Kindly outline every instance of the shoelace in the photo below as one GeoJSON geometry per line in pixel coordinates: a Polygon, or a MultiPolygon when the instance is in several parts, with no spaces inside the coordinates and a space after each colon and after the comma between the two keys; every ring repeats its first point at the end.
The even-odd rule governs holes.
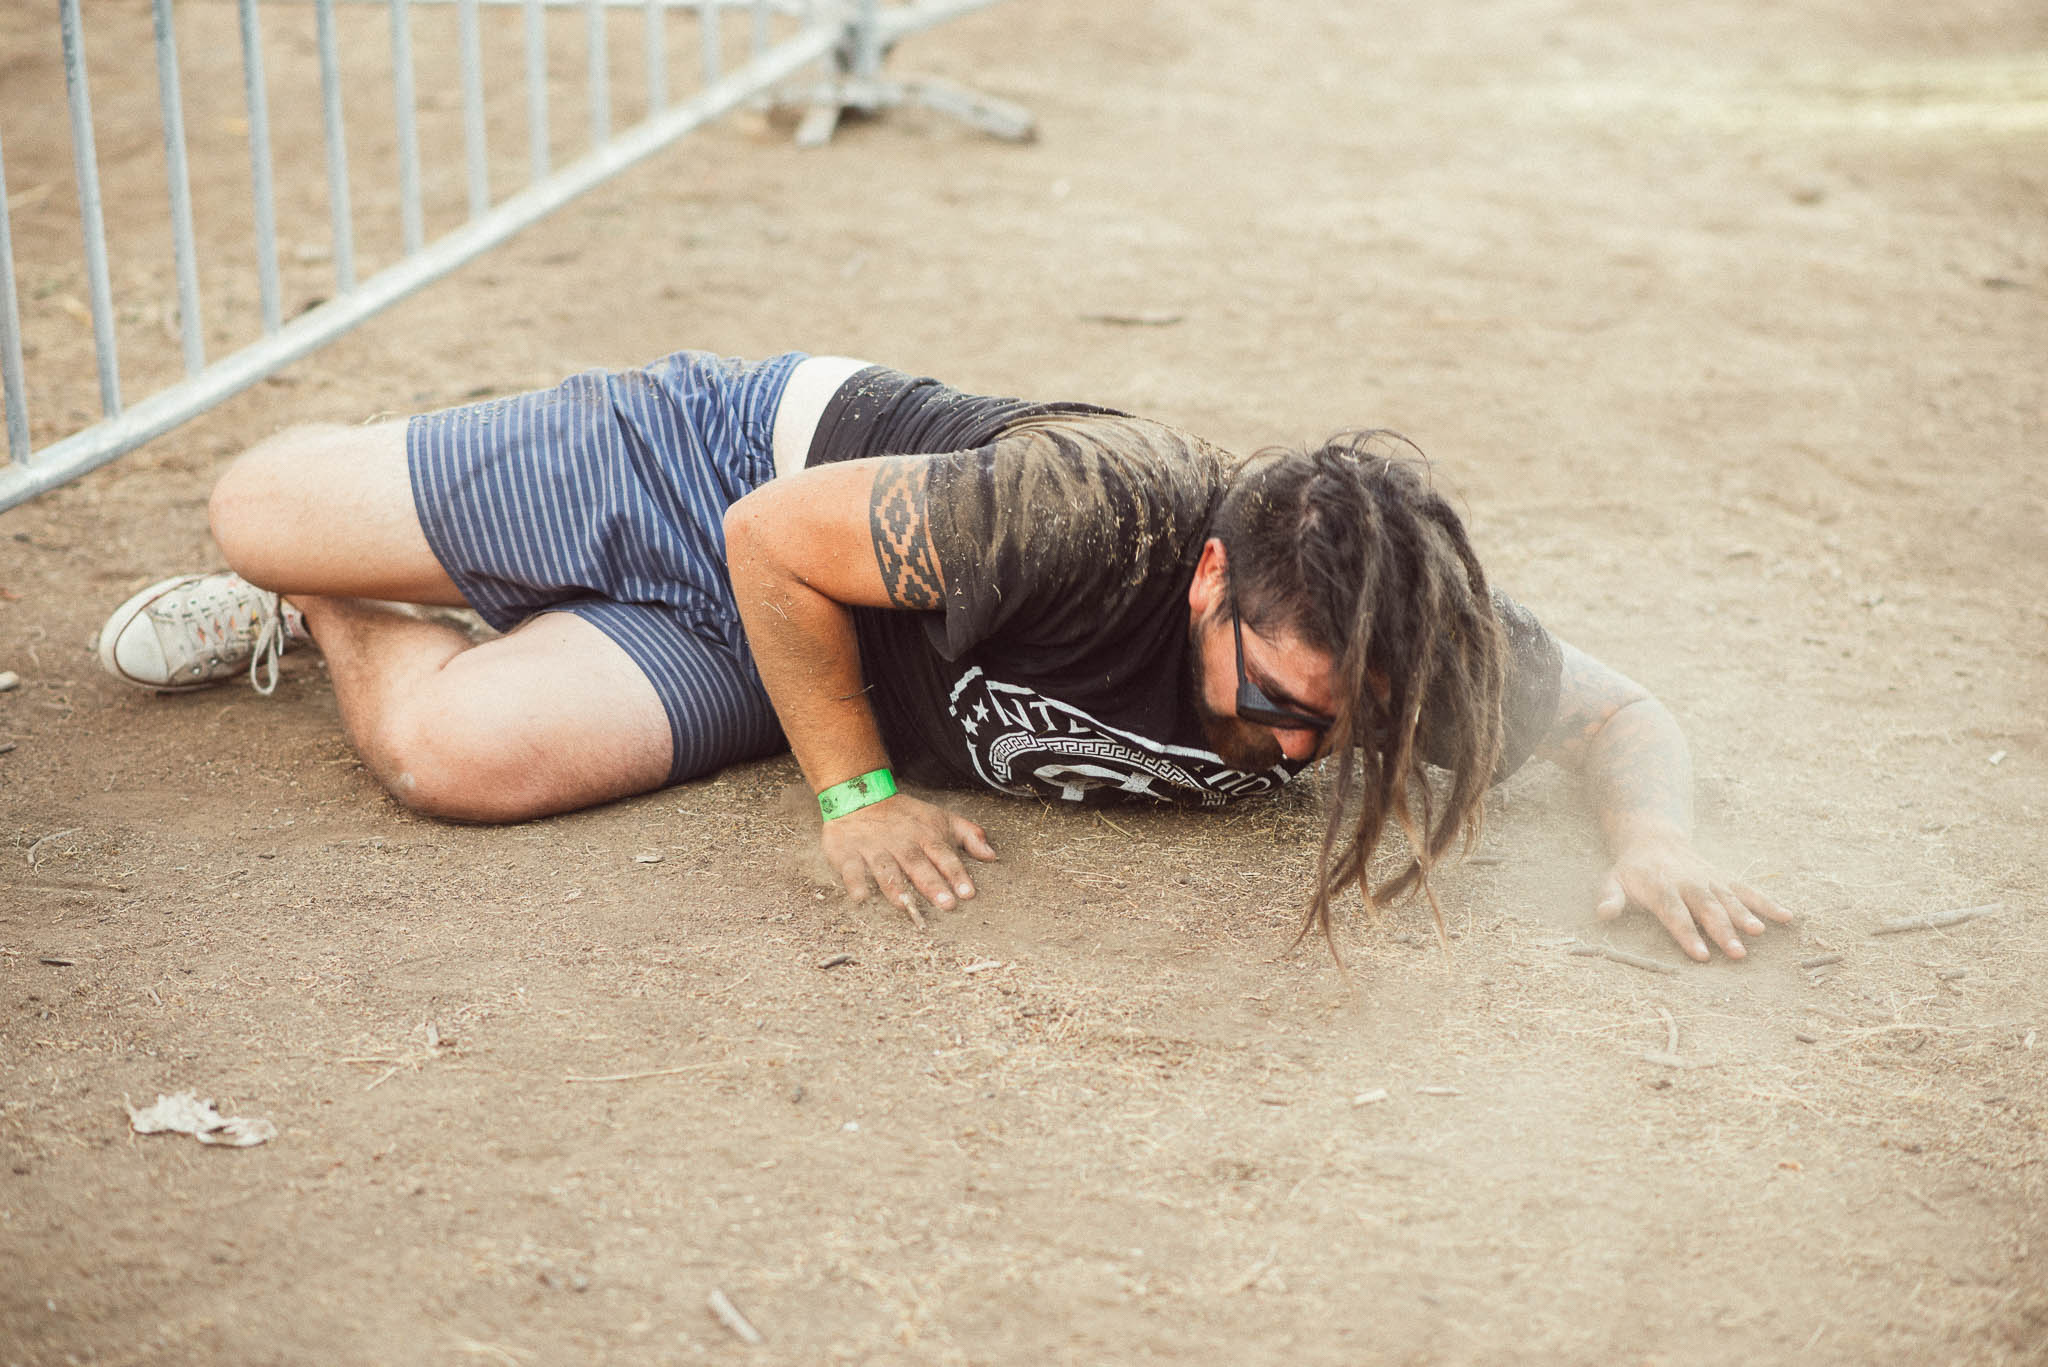
{"type": "Polygon", "coordinates": [[[280,672],[279,660],[284,648],[286,637],[281,595],[266,593],[264,611],[254,643],[249,672],[250,683],[261,696],[270,696],[277,686],[280,672]]]}

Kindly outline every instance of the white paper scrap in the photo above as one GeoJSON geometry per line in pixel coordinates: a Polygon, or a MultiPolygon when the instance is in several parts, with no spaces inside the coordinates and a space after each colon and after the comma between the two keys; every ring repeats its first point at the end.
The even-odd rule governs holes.
{"type": "Polygon", "coordinates": [[[270,1120],[256,1117],[222,1117],[214,1108],[211,1100],[200,1101],[192,1091],[186,1091],[170,1096],[159,1094],[155,1105],[141,1109],[127,1107],[134,1131],[141,1134],[172,1132],[191,1134],[202,1143],[235,1147],[251,1147],[275,1138],[278,1130],[270,1120]]]}

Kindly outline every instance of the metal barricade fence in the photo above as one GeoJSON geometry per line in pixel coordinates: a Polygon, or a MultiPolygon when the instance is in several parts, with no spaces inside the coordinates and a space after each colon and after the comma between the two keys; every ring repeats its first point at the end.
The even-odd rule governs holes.
{"type": "MultiPolygon", "coordinates": [[[[882,58],[899,40],[997,0],[929,0],[886,6],[878,0],[263,0],[183,0],[180,8],[225,26],[230,14],[241,60],[240,116],[224,115],[211,86],[200,97],[207,129],[247,135],[253,263],[229,274],[228,311],[247,307],[247,266],[254,265],[256,338],[208,362],[186,117],[173,0],[149,0],[176,300],[155,315],[174,327],[184,377],[131,404],[124,403],[100,166],[95,143],[80,0],[58,0],[59,32],[87,302],[62,294],[71,325],[90,323],[102,417],[37,449],[32,446],[28,359],[11,221],[24,194],[8,199],[7,139],[30,111],[17,76],[0,93],[0,398],[4,398],[8,461],[0,465],[0,511],[75,478],[196,416],[494,246],[573,198],[735,107],[766,98],[809,107],[795,135],[803,146],[828,140],[842,109],[874,110],[914,102],[960,117],[997,136],[1025,141],[1034,133],[1029,113],[946,82],[884,79],[882,58]],[[316,58],[332,293],[288,320],[284,319],[264,26],[265,15],[289,19],[300,58],[309,44],[316,58]],[[400,249],[397,259],[359,281],[343,60],[362,54],[341,40],[370,5],[385,10],[400,249]],[[414,17],[454,10],[466,221],[429,241],[415,76],[414,17]],[[508,120],[490,115],[483,51],[487,26],[500,44],[523,52],[526,185],[494,200],[489,142],[508,120]],[[581,18],[588,151],[556,168],[550,101],[555,30],[581,18]],[[639,12],[643,118],[613,131],[611,10],[639,12]],[[679,22],[694,23],[701,75],[694,94],[671,99],[669,37],[679,22]],[[824,64],[824,78],[803,86],[787,84],[813,64],[824,64]],[[728,70],[728,51],[743,47],[747,60],[728,70]]],[[[126,121],[112,133],[134,140],[126,121]]]]}

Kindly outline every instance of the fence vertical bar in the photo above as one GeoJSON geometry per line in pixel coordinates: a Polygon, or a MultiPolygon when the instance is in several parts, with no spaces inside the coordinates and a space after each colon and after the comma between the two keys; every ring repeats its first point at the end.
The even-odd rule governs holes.
{"type": "Polygon", "coordinates": [[[853,74],[865,80],[879,78],[882,60],[880,37],[880,0],[858,0],[853,35],[853,74]]]}
{"type": "Polygon", "coordinates": [[[397,127],[403,249],[407,256],[420,251],[425,243],[419,181],[419,155],[409,12],[407,0],[389,0],[395,114],[397,127]]]}
{"type": "Polygon", "coordinates": [[[243,50],[245,99],[248,116],[256,246],[262,326],[266,334],[273,333],[281,326],[271,153],[267,114],[267,94],[255,0],[240,0],[240,25],[243,50]]]}
{"type": "Polygon", "coordinates": [[[337,293],[346,294],[355,288],[352,228],[345,129],[342,113],[338,49],[333,10],[334,0],[315,0],[316,32],[322,81],[323,127],[328,177],[333,259],[337,293]]]}
{"type": "Polygon", "coordinates": [[[751,8],[751,57],[758,59],[768,47],[770,38],[769,19],[769,10],[767,0],[753,0],[751,8]]]}
{"type": "Polygon", "coordinates": [[[469,214],[472,220],[481,217],[490,208],[481,49],[477,0],[458,0],[460,61],[464,116],[464,132],[468,179],[469,214]]]}
{"type": "Polygon", "coordinates": [[[547,84],[548,66],[545,18],[540,0],[524,0],[524,24],[530,166],[531,181],[538,183],[550,174],[550,139],[547,84]]]}
{"type": "Polygon", "coordinates": [[[106,417],[120,416],[121,402],[102,209],[84,58],[79,0],[60,0],[60,21],[75,168],[80,203],[101,403],[106,417]]]}
{"type": "Polygon", "coordinates": [[[30,434],[26,411],[25,380],[20,334],[20,321],[14,273],[4,167],[4,150],[0,150],[0,397],[4,397],[10,463],[26,465],[30,456],[30,434]]]}
{"type": "Polygon", "coordinates": [[[610,109],[608,82],[608,52],[605,33],[605,0],[586,0],[587,83],[590,114],[591,146],[600,150],[609,139],[610,109]]]}
{"type": "Polygon", "coordinates": [[[171,0],[153,0],[153,23],[173,234],[181,345],[186,374],[197,374],[205,365],[201,327],[187,154],[171,0]]]}
{"type": "Polygon", "coordinates": [[[660,112],[667,104],[667,77],[665,8],[667,0],[645,0],[645,50],[648,111],[650,115],[660,112]]]}
{"type": "Polygon", "coordinates": [[[719,79],[722,71],[722,18],[719,0],[701,0],[699,11],[704,85],[708,87],[719,79]]]}

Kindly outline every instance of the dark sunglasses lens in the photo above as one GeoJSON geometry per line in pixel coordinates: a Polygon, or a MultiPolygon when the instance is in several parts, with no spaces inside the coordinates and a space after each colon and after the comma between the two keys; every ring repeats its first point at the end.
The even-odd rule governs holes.
{"type": "Polygon", "coordinates": [[[1239,694],[1236,711],[1239,718],[1254,725],[1266,726],[1287,730],[1308,730],[1320,733],[1329,730],[1332,724],[1330,719],[1315,717],[1275,707],[1252,685],[1247,685],[1239,694]]]}
{"type": "Polygon", "coordinates": [[[1330,719],[1314,717],[1277,707],[1249,678],[1244,661],[1241,619],[1233,599],[1232,612],[1238,682],[1235,713],[1242,720],[1252,724],[1286,730],[1308,730],[1320,733],[1329,730],[1333,723],[1330,719]]]}

